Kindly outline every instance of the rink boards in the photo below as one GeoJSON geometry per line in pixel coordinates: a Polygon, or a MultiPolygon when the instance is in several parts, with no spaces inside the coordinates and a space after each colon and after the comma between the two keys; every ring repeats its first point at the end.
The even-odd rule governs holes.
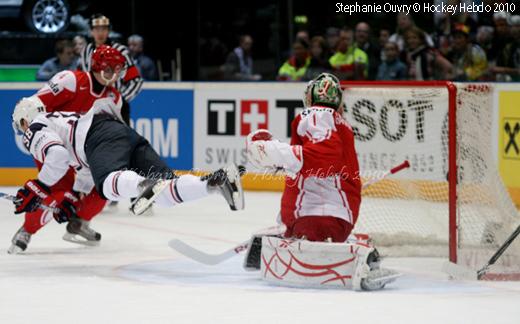
{"type": "MultiPolygon", "coordinates": [[[[212,170],[232,162],[246,165],[245,138],[250,131],[266,127],[279,139],[289,141],[291,120],[303,109],[302,98],[305,83],[276,83],[272,82],[250,83],[234,83],[148,82],[135,100],[131,102],[131,126],[148,140],[159,154],[173,169],[203,171],[212,170]]],[[[495,84],[493,100],[495,115],[492,143],[503,179],[515,197],[520,190],[520,173],[514,171],[520,167],[520,110],[516,105],[520,100],[520,84],[495,84]]],[[[3,105],[0,132],[2,152],[0,156],[0,185],[19,185],[27,179],[36,175],[32,159],[23,149],[20,139],[14,136],[11,124],[12,109],[21,97],[33,94],[43,84],[39,83],[0,83],[0,97],[3,105]]],[[[282,190],[283,178],[279,176],[262,176],[251,174],[244,181],[244,186],[249,189],[268,190],[282,190]]],[[[385,160],[385,154],[374,149],[366,152],[358,146],[360,156],[377,156],[377,161],[382,169],[390,166],[393,161],[385,160]]],[[[422,179],[425,177],[408,173],[407,180],[422,179]]],[[[385,147],[385,142],[371,147],[385,147]]],[[[364,164],[360,157],[362,170],[364,164]]],[[[515,199],[518,205],[520,199],[515,199]]]]}

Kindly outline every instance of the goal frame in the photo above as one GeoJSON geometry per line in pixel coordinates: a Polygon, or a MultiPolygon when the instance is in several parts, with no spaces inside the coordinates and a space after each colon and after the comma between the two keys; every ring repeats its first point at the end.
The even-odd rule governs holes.
{"type": "Polygon", "coordinates": [[[443,88],[447,90],[448,94],[448,225],[449,237],[448,241],[449,257],[449,261],[457,264],[458,230],[457,207],[457,132],[457,111],[457,87],[453,82],[447,81],[341,81],[342,90],[348,87],[390,87],[394,88],[405,87],[430,88],[443,88]]]}

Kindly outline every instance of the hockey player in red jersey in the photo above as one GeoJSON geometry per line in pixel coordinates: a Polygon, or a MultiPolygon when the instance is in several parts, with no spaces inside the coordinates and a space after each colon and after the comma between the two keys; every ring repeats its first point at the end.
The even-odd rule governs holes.
{"type": "MultiPolygon", "coordinates": [[[[105,98],[110,98],[117,105],[121,106],[121,94],[112,86],[125,66],[124,59],[120,52],[108,46],[102,45],[93,54],[93,60],[92,72],[72,71],[64,71],[57,74],[41,89],[32,97],[23,99],[17,105],[32,105],[41,106],[43,111],[50,112],[72,112],[80,114],[86,113],[93,105],[95,101],[105,98]]],[[[73,206],[75,212],[67,227],[67,233],[63,236],[65,240],[90,244],[97,243],[102,236],[90,228],[89,223],[92,218],[101,212],[106,203],[105,199],[101,198],[95,189],[90,193],[81,195],[81,200],[77,194],[70,195],[74,192],[73,185],[76,171],[70,168],[64,177],[50,188],[57,201],[61,202],[67,194],[76,201],[73,206]]],[[[26,249],[31,237],[35,233],[52,219],[51,213],[38,209],[25,213],[25,222],[12,239],[12,244],[8,251],[10,253],[19,253],[26,249]]],[[[36,160],[35,161],[40,171],[42,163],[36,160]]],[[[59,214],[54,216],[59,218],[59,214]]]]}
{"type": "Polygon", "coordinates": [[[121,96],[118,90],[114,86],[120,75],[124,70],[125,59],[118,50],[106,45],[100,45],[92,55],[92,72],[74,71],[63,71],[57,74],[43,87],[35,94],[45,106],[47,112],[62,111],[68,111],[83,114],[87,112],[92,106],[95,101],[102,98],[112,98],[115,103],[121,105],[121,96]]]}
{"type": "Polygon", "coordinates": [[[311,241],[345,242],[357,220],[361,198],[361,186],[358,162],[354,144],[354,135],[352,129],[342,116],[342,93],[338,79],[330,74],[323,74],[309,84],[305,99],[309,106],[292,121],[291,144],[275,141],[267,130],[260,130],[249,135],[247,144],[250,162],[262,168],[275,169],[283,169],[291,176],[287,177],[281,203],[281,220],[286,226],[285,237],[305,238],[311,241]]]}

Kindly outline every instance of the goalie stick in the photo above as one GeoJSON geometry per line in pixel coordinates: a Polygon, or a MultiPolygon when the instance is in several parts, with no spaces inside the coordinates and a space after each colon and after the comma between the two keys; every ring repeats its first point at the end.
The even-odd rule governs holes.
{"type": "MultiPolygon", "coordinates": [[[[250,240],[249,239],[219,254],[209,254],[197,249],[178,239],[171,239],[168,244],[170,248],[187,257],[200,263],[208,265],[216,265],[246,250],[247,250],[250,240]]],[[[363,184],[362,188],[364,189],[382,180],[388,176],[396,173],[411,166],[406,159],[404,162],[394,167],[378,177],[371,179],[363,184]]],[[[284,224],[279,226],[270,227],[266,230],[277,230],[283,233],[284,224]]]]}
{"type": "MultiPolygon", "coordinates": [[[[53,213],[58,213],[61,211],[57,208],[51,207],[43,204],[39,204],[38,207],[39,208],[45,211],[49,211],[53,213]]],[[[15,196],[5,193],[0,192],[0,198],[2,198],[14,202],[17,200],[15,196]]]]}
{"type": "Polygon", "coordinates": [[[168,244],[171,248],[183,255],[194,260],[207,265],[215,265],[220,263],[236,255],[243,251],[247,250],[249,243],[249,239],[230,249],[222,253],[218,254],[209,254],[196,249],[182,241],[178,239],[172,239],[168,244]]]}
{"type": "Polygon", "coordinates": [[[483,278],[485,274],[489,271],[490,266],[494,264],[502,255],[516,238],[520,233],[520,224],[515,230],[500,247],[493,255],[489,260],[480,270],[476,271],[457,264],[453,263],[449,261],[444,264],[444,271],[451,275],[453,277],[457,279],[479,280],[483,278]]]}

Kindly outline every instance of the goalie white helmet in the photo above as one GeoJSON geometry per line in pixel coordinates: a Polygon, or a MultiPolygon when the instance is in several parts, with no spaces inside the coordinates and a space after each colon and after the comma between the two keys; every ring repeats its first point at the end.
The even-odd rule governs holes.
{"type": "Polygon", "coordinates": [[[45,106],[41,100],[36,96],[31,96],[33,97],[23,98],[17,103],[13,112],[12,117],[13,129],[17,132],[23,132],[21,125],[21,119],[25,120],[29,125],[38,114],[46,112],[45,106]]]}

